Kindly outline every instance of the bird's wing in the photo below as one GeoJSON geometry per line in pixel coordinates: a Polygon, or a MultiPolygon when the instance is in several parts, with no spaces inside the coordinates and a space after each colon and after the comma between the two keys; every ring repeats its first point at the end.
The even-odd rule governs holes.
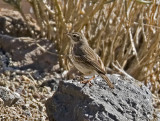
{"type": "Polygon", "coordinates": [[[104,66],[100,58],[91,48],[87,46],[83,46],[82,50],[83,52],[83,54],[80,58],[80,60],[84,62],[93,67],[93,69],[94,69],[98,72],[104,74],[106,73],[104,67],[104,66]]]}

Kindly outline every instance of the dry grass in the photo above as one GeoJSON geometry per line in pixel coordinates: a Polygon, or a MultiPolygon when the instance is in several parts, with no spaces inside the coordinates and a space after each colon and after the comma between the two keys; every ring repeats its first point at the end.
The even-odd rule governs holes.
{"type": "MultiPolygon", "coordinates": [[[[57,50],[60,55],[67,55],[70,47],[70,43],[69,40],[64,33],[72,31],[81,31],[86,36],[89,41],[90,46],[99,54],[103,61],[105,65],[110,67],[114,69],[112,64],[118,64],[120,68],[124,70],[138,80],[143,81],[146,85],[151,84],[152,92],[156,93],[160,93],[160,39],[160,14],[160,10],[158,1],[154,0],[152,2],[148,1],[134,0],[119,0],[106,2],[106,0],[46,0],[46,2],[39,0],[28,0],[33,9],[36,20],[41,29],[41,36],[45,37],[51,40],[56,44],[57,50]]],[[[65,56],[61,56],[59,61],[61,66],[66,69],[69,62],[65,56]]],[[[10,4],[14,5],[15,8],[20,11],[25,20],[25,16],[19,5],[20,0],[14,2],[10,0],[10,4]]]]}

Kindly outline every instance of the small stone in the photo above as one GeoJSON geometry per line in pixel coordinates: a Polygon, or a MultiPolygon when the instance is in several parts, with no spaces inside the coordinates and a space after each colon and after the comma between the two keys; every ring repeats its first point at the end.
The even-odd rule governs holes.
{"type": "Polygon", "coordinates": [[[37,108],[37,105],[33,103],[32,104],[31,102],[30,107],[35,108],[37,108]]]}
{"type": "Polygon", "coordinates": [[[16,76],[16,72],[14,72],[13,71],[12,76],[16,76]]]}
{"type": "Polygon", "coordinates": [[[1,86],[5,87],[6,85],[5,81],[0,81],[0,86],[1,86]]]}
{"type": "Polygon", "coordinates": [[[4,105],[10,106],[14,104],[20,99],[20,95],[19,95],[16,93],[12,91],[5,87],[0,86],[0,98],[3,99],[4,103],[4,105]]]}
{"type": "Polygon", "coordinates": [[[9,58],[11,58],[11,56],[7,51],[6,56],[9,58]]]}
{"type": "Polygon", "coordinates": [[[10,74],[10,71],[7,70],[3,73],[7,76],[10,76],[11,72],[10,74]]]}
{"type": "Polygon", "coordinates": [[[37,88],[33,85],[31,85],[27,88],[35,91],[36,89],[37,88]]]}
{"type": "Polygon", "coordinates": [[[40,98],[40,96],[36,91],[33,95],[34,98],[40,98]]]}
{"type": "Polygon", "coordinates": [[[0,98],[0,107],[4,105],[4,101],[0,98]]]}

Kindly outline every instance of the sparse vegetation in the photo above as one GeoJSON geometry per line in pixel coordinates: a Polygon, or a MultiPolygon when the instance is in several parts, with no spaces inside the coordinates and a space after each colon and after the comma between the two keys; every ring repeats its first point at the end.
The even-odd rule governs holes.
{"type": "MultiPolygon", "coordinates": [[[[69,62],[65,55],[67,55],[69,51],[70,45],[69,38],[66,37],[65,33],[71,31],[80,31],[86,36],[89,41],[90,46],[99,54],[103,61],[105,65],[110,67],[115,70],[113,63],[117,65],[121,69],[125,71],[136,79],[142,81],[147,85],[151,85],[150,87],[152,91],[156,96],[159,95],[160,89],[160,33],[160,15],[159,2],[155,0],[151,1],[134,0],[112,0],[110,1],[102,0],[45,0],[47,1],[40,0],[27,0],[30,4],[32,6],[35,18],[41,30],[41,36],[47,38],[55,43],[58,52],[60,56],[59,65],[67,70],[69,66],[69,62]]],[[[20,0],[9,0],[11,1],[4,0],[15,7],[22,15],[27,22],[20,5],[20,0]]],[[[34,37],[39,37],[32,32],[34,37]]]]}

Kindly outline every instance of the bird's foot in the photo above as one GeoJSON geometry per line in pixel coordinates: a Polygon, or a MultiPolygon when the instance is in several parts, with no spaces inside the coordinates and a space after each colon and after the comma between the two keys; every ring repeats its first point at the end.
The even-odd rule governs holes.
{"type": "Polygon", "coordinates": [[[88,80],[80,81],[82,83],[86,85],[88,82],[89,86],[90,87],[94,84],[91,83],[91,79],[92,80],[96,77],[94,76],[88,80]]]}
{"type": "Polygon", "coordinates": [[[91,80],[83,80],[85,81],[81,81],[79,82],[86,85],[88,83],[90,87],[94,84],[91,83],[91,80]]]}

